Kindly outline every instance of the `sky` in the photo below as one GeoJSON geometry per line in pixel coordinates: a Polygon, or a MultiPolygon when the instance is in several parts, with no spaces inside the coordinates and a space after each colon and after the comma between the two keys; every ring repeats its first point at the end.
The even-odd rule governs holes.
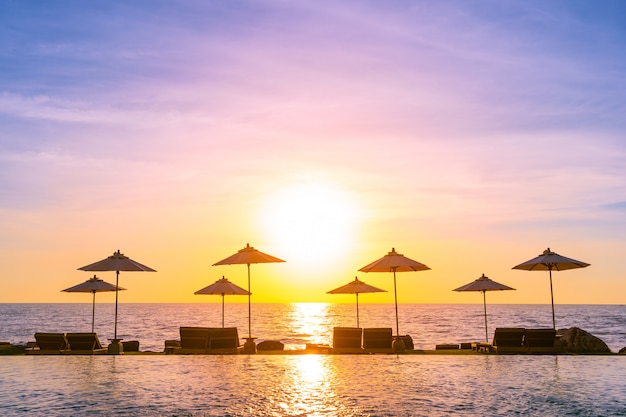
{"type": "MultiPolygon", "coordinates": [[[[158,272],[120,272],[120,302],[221,302],[220,297],[193,295],[198,290],[223,277],[247,289],[246,265],[212,266],[248,244],[287,262],[251,265],[252,302],[353,302],[353,296],[326,293],[357,278],[389,292],[361,295],[359,302],[393,303],[393,274],[358,271],[393,249],[430,267],[429,271],[397,273],[398,303],[482,303],[482,294],[451,291],[484,275],[517,290],[488,294],[489,303],[550,304],[549,274],[511,269],[547,249],[592,265],[586,268],[553,273],[555,304],[626,304],[626,53],[626,3],[619,1],[516,1],[481,0],[405,1],[260,0],[110,1],[105,2],[0,0],[0,303],[91,302],[91,296],[60,292],[94,275],[77,269],[119,251],[158,272]]],[[[114,284],[115,272],[99,272],[97,276],[114,284]]],[[[101,294],[98,301],[113,302],[113,294],[101,294]]],[[[226,302],[247,302],[246,297],[232,297],[226,302]]]]}

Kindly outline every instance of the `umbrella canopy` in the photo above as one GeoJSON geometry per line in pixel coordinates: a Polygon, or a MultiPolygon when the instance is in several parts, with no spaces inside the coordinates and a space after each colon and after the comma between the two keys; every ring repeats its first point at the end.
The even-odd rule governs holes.
{"type": "Polygon", "coordinates": [[[62,292],[82,292],[86,293],[107,292],[112,292],[116,290],[116,288],[119,290],[127,290],[121,287],[117,287],[114,285],[106,282],[94,275],[93,277],[82,283],[66,289],[62,290],[62,292]]]}
{"type": "Polygon", "coordinates": [[[262,252],[247,244],[243,249],[238,250],[238,252],[220,261],[213,264],[213,266],[221,265],[242,264],[272,263],[279,262],[286,262],[283,260],[262,252]]]}
{"type": "Polygon", "coordinates": [[[589,266],[590,264],[562,256],[554,252],[547,248],[542,254],[528,261],[522,263],[512,268],[513,269],[517,269],[531,271],[549,271],[551,298],[553,324],[553,328],[556,329],[552,278],[552,270],[558,271],[579,268],[583,268],[589,266]]]}
{"type": "Polygon", "coordinates": [[[224,295],[249,295],[248,291],[232,283],[227,279],[223,275],[223,277],[214,283],[195,292],[194,294],[199,295],[222,295],[222,327],[224,327],[224,295]]]}
{"type": "Polygon", "coordinates": [[[157,272],[151,268],[133,260],[121,253],[118,249],[114,254],[104,259],[77,269],[87,271],[138,271],[157,272]]]}
{"type": "Polygon", "coordinates": [[[114,285],[97,278],[95,274],[93,277],[84,282],[69,288],[62,290],[62,292],[72,292],[91,293],[93,294],[92,301],[92,333],[94,333],[95,313],[95,296],[96,292],[112,292],[118,290],[126,290],[125,288],[117,287],[114,285]]]}
{"type": "Polygon", "coordinates": [[[404,256],[395,251],[395,247],[391,249],[393,250],[383,257],[358,270],[364,272],[393,272],[394,282],[394,297],[395,301],[396,323],[397,336],[399,336],[399,327],[397,294],[396,277],[396,272],[419,271],[429,270],[429,267],[421,263],[404,256]]]}
{"type": "Polygon", "coordinates": [[[213,266],[239,264],[247,264],[248,280],[248,303],[249,339],[252,339],[251,332],[251,297],[250,274],[250,264],[286,262],[285,261],[262,252],[247,244],[246,246],[233,255],[213,264],[213,266]]]}
{"type": "Polygon", "coordinates": [[[395,247],[391,249],[393,250],[383,257],[358,270],[365,272],[396,272],[419,271],[429,270],[429,267],[421,263],[404,256],[395,251],[395,247]]]}
{"type": "Polygon", "coordinates": [[[485,327],[485,332],[486,340],[488,343],[487,309],[486,311],[486,291],[494,291],[511,290],[515,290],[515,289],[499,283],[492,280],[487,277],[483,273],[481,277],[470,283],[455,289],[453,291],[463,292],[468,291],[478,291],[483,292],[484,309],[485,327]]]}
{"type": "Polygon", "coordinates": [[[358,297],[359,293],[367,293],[384,292],[388,291],[369,285],[364,282],[359,280],[356,276],[355,280],[345,285],[327,292],[329,294],[356,294],[357,329],[359,326],[359,312],[358,297]]]}
{"type": "Polygon", "coordinates": [[[154,269],[139,263],[122,254],[117,250],[114,254],[100,261],[78,268],[79,270],[88,271],[116,271],[116,287],[115,312],[114,339],[117,340],[117,319],[118,313],[119,271],[137,271],[156,272],[154,269]]]}

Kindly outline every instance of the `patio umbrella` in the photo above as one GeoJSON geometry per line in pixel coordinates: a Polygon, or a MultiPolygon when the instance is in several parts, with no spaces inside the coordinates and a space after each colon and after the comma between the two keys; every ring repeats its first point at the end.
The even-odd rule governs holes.
{"type": "Polygon", "coordinates": [[[359,293],[368,293],[383,292],[387,292],[386,290],[380,289],[376,287],[369,285],[355,277],[355,280],[345,285],[327,292],[329,294],[356,294],[356,299],[357,327],[358,329],[359,325],[359,307],[358,300],[359,293]]]}
{"type": "Polygon", "coordinates": [[[248,339],[252,341],[251,330],[251,303],[250,270],[250,264],[265,263],[285,262],[285,261],[259,251],[247,243],[246,246],[233,255],[213,264],[213,266],[221,265],[242,264],[247,264],[248,280],[248,307],[249,335],[248,339]]]}
{"type": "Polygon", "coordinates": [[[511,269],[516,269],[532,271],[549,271],[551,296],[553,327],[556,330],[554,307],[552,276],[552,270],[560,271],[569,269],[582,268],[589,266],[590,264],[562,256],[554,252],[553,253],[548,247],[542,254],[532,259],[514,267],[511,269]]]}
{"type": "Polygon", "coordinates": [[[486,291],[516,290],[515,289],[499,283],[492,280],[482,274],[482,276],[474,281],[470,283],[455,289],[453,291],[465,292],[466,291],[479,291],[483,293],[484,310],[485,326],[485,333],[487,343],[488,341],[487,312],[486,307],[486,291]]]}
{"type": "MultiPolygon", "coordinates": [[[[79,270],[88,271],[116,271],[116,287],[118,287],[119,279],[119,271],[139,271],[156,272],[155,270],[147,266],[141,264],[133,260],[122,254],[117,250],[114,254],[100,261],[78,268],[79,270]]],[[[114,340],[117,340],[118,295],[118,290],[116,288],[115,309],[114,340]]]]}
{"type": "Polygon", "coordinates": [[[242,288],[232,283],[227,279],[223,275],[223,277],[214,283],[202,289],[195,292],[194,294],[199,295],[222,295],[222,327],[224,327],[224,295],[247,295],[250,293],[242,288]]]}
{"type": "Polygon", "coordinates": [[[364,272],[393,272],[394,284],[394,292],[397,336],[399,336],[399,327],[397,299],[396,272],[419,271],[429,270],[430,268],[427,266],[396,252],[394,247],[393,250],[383,257],[358,270],[364,272]]]}
{"type": "Polygon", "coordinates": [[[95,296],[96,292],[109,292],[116,291],[116,288],[120,290],[126,290],[125,288],[117,287],[98,278],[94,275],[93,277],[82,283],[66,289],[62,290],[62,292],[76,292],[89,293],[89,292],[93,294],[92,307],[92,333],[94,333],[95,313],[95,296]]]}

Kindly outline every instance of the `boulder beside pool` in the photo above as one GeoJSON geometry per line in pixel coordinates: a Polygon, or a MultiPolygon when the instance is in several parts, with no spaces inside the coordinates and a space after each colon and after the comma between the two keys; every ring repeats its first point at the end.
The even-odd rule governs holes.
{"type": "Polygon", "coordinates": [[[0,355],[20,355],[25,354],[25,351],[27,346],[25,345],[14,345],[9,342],[0,342],[0,355]]]}
{"type": "Polygon", "coordinates": [[[267,340],[261,342],[257,344],[257,351],[280,351],[284,350],[284,344],[279,341],[267,340]]]}
{"type": "Polygon", "coordinates": [[[568,329],[559,329],[556,334],[560,336],[556,343],[561,347],[561,351],[569,353],[610,353],[611,351],[604,341],[593,335],[577,327],[573,327],[568,329]]]}

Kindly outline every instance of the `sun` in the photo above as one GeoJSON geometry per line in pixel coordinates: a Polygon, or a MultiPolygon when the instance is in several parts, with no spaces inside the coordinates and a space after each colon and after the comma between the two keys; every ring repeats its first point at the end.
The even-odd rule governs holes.
{"type": "Polygon", "coordinates": [[[356,224],[358,220],[358,210],[353,197],[347,191],[329,185],[316,182],[306,182],[277,190],[268,196],[263,217],[263,223],[266,237],[281,249],[283,256],[291,261],[315,263],[321,260],[327,261],[342,254],[347,246],[351,244],[356,238],[356,224]]]}

